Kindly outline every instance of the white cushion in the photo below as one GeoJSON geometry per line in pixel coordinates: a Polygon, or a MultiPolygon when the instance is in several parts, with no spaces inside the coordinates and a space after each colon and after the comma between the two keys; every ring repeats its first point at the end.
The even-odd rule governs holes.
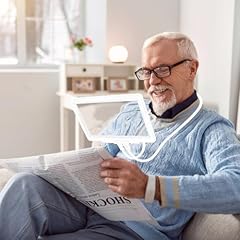
{"type": "Polygon", "coordinates": [[[239,240],[240,238],[240,215],[222,214],[211,214],[197,213],[193,218],[185,229],[183,235],[183,240],[239,240]]]}

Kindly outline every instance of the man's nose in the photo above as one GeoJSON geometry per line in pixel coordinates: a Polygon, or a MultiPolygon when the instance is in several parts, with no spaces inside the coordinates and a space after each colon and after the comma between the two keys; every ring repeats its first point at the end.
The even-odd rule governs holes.
{"type": "Polygon", "coordinates": [[[161,83],[162,79],[157,77],[154,72],[151,72],[151,75],[149,80],[149,84],[152,85],[156,85],[160,83],[161,83]]]}

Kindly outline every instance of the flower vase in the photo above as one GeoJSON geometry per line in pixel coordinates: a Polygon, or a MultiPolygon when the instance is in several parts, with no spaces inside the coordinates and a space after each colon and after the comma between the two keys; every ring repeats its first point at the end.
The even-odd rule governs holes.
{"type": "Polygon", "coordinates": [[[84,51],[81,51],[77,49],[74,49],[74,55],[73,53],[74,57],[74,63],[78,64],[79,63],[84,63],[85,59],[85,55],[84,51]]]}

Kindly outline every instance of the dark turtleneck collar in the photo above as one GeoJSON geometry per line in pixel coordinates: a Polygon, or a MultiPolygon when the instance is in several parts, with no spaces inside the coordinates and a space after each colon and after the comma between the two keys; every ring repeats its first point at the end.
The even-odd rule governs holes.
{"type": "Polygon", "coordinates": [[[188,107],[199,98],[197,96],[195,89],[194,92],[192,95],[182,102],[167,110],[160,116],[156,115],[153,109],[152,102],[149,103],[149,107],[150,107],[152,113],[156,116],[160,118],[164,118],[166,119],[175,117],[176,115],[188,107]]]}

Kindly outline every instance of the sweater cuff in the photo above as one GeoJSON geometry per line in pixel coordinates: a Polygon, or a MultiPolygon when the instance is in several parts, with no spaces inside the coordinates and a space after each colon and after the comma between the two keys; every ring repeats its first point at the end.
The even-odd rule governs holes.
{"type": "Polygon", "coordinates": [[[161,202],[162,207],[169,207],[180,208],[180,201],[179,182],[179,178],[175,176],[174,177],[160,176],[159,178],[160,184],[161,202]]]}

